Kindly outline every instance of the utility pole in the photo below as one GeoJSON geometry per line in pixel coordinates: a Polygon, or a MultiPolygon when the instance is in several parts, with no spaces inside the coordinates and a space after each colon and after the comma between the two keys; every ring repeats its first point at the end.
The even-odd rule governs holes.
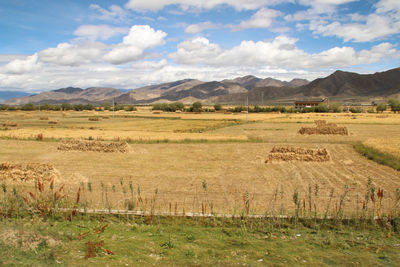
{"type": "Polygon", "coordinates": [[[264,106],[264,101],[263,100],[264,96],[264,92],[262,90],[261,95],[261,106],[264,106]]]}
{"type": "Polygon", "coordinates": [[[249,108],[248,104],[249,106],[248,99],[248,95],[247,97],[246,103],[247,107],[246,118],[246,122],[248,122],[248,118],[249,108]]]}
{"type": "Polygon", "coordinates": [[[115,109],[115,96],[113,99],[113,117],[114,119],[115,109]]]}

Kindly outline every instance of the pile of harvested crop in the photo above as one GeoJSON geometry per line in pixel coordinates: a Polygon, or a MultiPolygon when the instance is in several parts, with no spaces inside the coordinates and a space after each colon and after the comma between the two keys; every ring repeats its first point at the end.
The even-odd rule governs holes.
{"type": "Polygon", "coordinates": [[[276,161],[293,161],[316,162],[325,162],[330,160],[330,156],[325,148],[316,148],[318,149],[305,148],[285,146],[274,146],[265,162],[266,163],[270,163],[276,161]]]}
{"type": "Polygon", "coordinates": [[[124,142],[109,142],[91,141],[79,140],[74,139],[74,140],[62,140],[58,147],[58,150],[65,151],[84,151],[105,152],[115,152],[126,153],[129,151],[129,147],[128,143],[124,142]]]}
{"type": "Polygon", "coordinates": [[[0,163],[0,180],[26,181],[33,180],[41,180],[48,181],[55,180],[60,178],[59,172],[55,169],[53,165],[49,164],[35,163],[27,163],[25,164],[8,162],[0,163]]]}
{"type": "Polygon", "coordinates": [[[300,134],[305,134],[312,135],[310,134],[329,135],[348,135],[348,131],[346,127],[340,127],[333,123],[328,123],[327,124],[325,120],[317,120],[315,121],[316,127],[303,127],[297,132],[300,134]]]}

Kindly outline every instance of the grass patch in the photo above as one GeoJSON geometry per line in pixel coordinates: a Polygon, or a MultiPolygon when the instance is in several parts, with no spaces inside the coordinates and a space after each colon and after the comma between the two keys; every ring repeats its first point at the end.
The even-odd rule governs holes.
{"type": "Polygon", "coordinates": [[[400,241],[399,236],[395,234],[389,237],[386,233],[390,230],[373,223],[367,229],[360,229],[356,226],[343,224],[327,227],[319,224],[314,227],[306,226],[300,223],[294,225],[289,221],[283,221],[284,228],[271,221],[255,220],[242,220],[230,221],[230,219],[217,220],[211,219],[199,220],[182,218],[178,219],[169,217],[152,220],[150,224],[141,217],[131,218],[129,224],[114,216],[103,216],[100,223],[98,215],[93,217],[75,218],[71,221],[55,220],[5,219],[0,226],[0,233],[13,230],[35,232],[60,240],[60,244],[54,247],[40,246],[33,250],[23,251],[19,245],[11,246],[0,242],[0,264],[10,266],[52,265],[69,266],[146,266],[150,265],[165,266],[263,266],[267,264],[273,266],[301,265],[314,266],[322,266],[339,265],[344,266],[355,265],[368,266],[395,265],[400,259],[397,246],[400,241]],[[111,250],[114,254],[98,253],[95,257],[85,258],[85,243],[95,237],[78,238],[91,229],[98,229],[99,224],[108,226],[100,237],[107,249],[111,250]]]}
{"type": "Polygon", "coordinates": [[[352,145],[357,152],[371,160],[372,160],[380,164],[388,166],[396,170],[400,171],[400,160],[394,156],[390,154],[379,151],[369,146],[365,145],[361,142],[357,142],[352,145]]]}

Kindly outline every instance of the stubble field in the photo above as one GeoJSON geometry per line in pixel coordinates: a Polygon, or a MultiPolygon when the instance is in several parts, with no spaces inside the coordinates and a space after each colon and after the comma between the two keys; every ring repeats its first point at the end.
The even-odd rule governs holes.
{"type": "MultiPolygon", "coordinates": [[[[81,186],[82,200],[88,207],[101,208],[125,209],[127,200],[133,200],[134,209],[147,210],[153,209],[164,212],[213,212],[227,214],[239,214],[244,211],[254,214],[286,214],[294,211],[293,195],[297,191],[299,200],[304,210],[310,209],[320,214],[342,208],[350,215],[361,211],[369,178],[376,188],[383,188],[385,196],[382,206],[389,212],[394,201],[396,188],[400,188],[400,173],[392,168],[378,164],[363,157],[353,150],[351,142],[360,141],[395,155],[397,150],[392,147],[400,135],[400,116],[392,114],[248,114],[249,123],[246,123],[246,114],[193,114],[175,113],[153,114],[145,108],[136,112],[116,113],[94,112],[16,112],[0,113],[0,162],[28,163],[32,162],[52,164],[61,174],[56,184],[65,184],[69,194],[74,195],[81,186]],[[129,153],[107,153],[58,150],[59,140],[67,138],[89,139],[112,141],[129,141],[129,153]],[[274,146],[288,146],[298,148],[325,148],[330,158],[327,162],[288,161],[265,163],[269,153],[274,146]],[[303,126],[312,127],[314,120],[321,120],[347,127],[349,136],[326,135],[301,135],[296,132],[303,126]],[[12,121],[18,126],[2,126],[12,121]],[[39,134],[43,134],[43,139],[36,140],[39,134]],[[101,118],[97,121],[88,120],[94,117],[101,118]],[[339,207],[342,198],[345,204],[339,207]],[[49,125],[48,121],[58,121],[49,125]],[[88,190],[89,183],[92,190],[88,190]]],[[[20,185],[29,189],[33,182],[25,182],[20,185]]]]}

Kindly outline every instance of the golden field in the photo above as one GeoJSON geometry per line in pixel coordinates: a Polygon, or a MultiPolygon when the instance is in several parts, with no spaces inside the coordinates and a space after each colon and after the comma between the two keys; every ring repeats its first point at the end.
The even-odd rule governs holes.
{"type": "Polygon", "coordinates": [[[84,189],[82,198],[90,207],[103,208],[108,205],[113,208],[124,208],[124,202],[132,193],[142,199],[136,206],[148,210],[153,204],[160,211],[172,210],[201,212],[203,208],[223,213],[239,213],[243,208],[244,199],[249,200],[251,213],[278,212],[282,209],[293,210],[293,193],[297,188],[301,201],[307,202],[311,185],[313,199],[320,204],[317,208],[320,213],[329,205],[333,210],[348,185],[349,191],[345,197],[347,212],[352,212],[360,206],[365,194],[368,178],[372,179],[375,185],[384,189],[387,200],[383,205],[388,208],[396,188],[400,188],[400,172],[368,160],[354,151],[350,142],[361,141],[380,150],[399,155],[400,115],[391,114],[248,114],[249,123],[245,122],[246,114],[225,114],[221,113],[199,114],[171,113],[152,114],[148,109],[140,109],[136,112],[119,112],[114,115],[110,112],[14,112],[0,113],[0,162],[30,162],[51,163],[60,173],[61,177],[57,184],[66,184],[70,193],[74,194],[79,186],[84,189]],[[264,161],[274,145],[292,146],[307,148],[326,148],[331,158],[330,162],[281,162],[268,164],[264,161]],[[57,151],[58,139],[70,138],[131,141],[129,153],[112,153],[65,151],[57,151]],[[346,126],[349,131],[349,136],[318,135],[302,136],[296,132],[303,126],[312,126],[315,119],[324,120],[346,126]],[[7,121],[17,123],[17,127],[2,127],[7,121]],[[37,134],[43,134],[44,141],[35,141],[37,134]],[[89,121],[90,117],[104,117],[98,121],[89,121]],[[88,183],[92,184],[93,192],[88,191],[88,183]],[[314,194],[318,184],[318,195],[314,194]],[[332,187],[334,195],[330,201],[332,187]],[[131,181],[133,192],[128,186],[131,181]],[[53,125],[48,122],[58,121],[53,125]],[[157,140],[161,143],[150,142],[157,140]]]}

